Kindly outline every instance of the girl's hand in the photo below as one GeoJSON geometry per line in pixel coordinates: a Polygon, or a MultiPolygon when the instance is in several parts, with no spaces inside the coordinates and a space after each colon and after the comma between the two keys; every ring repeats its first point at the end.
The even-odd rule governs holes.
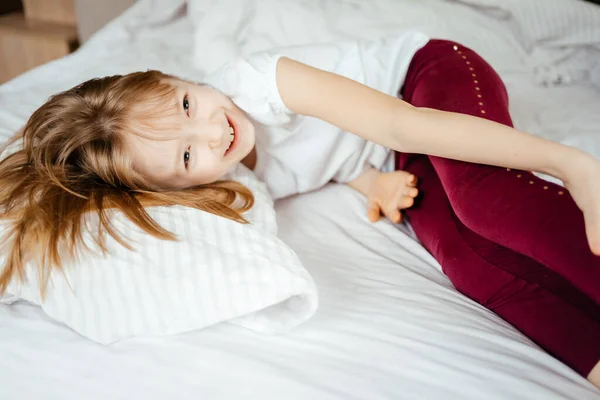
{"type": "Polygon", "coordinates": [[[418,195],[417,182],[417,178],[413,175],[405,171],[396,171],[388,173],[380,173],[373,180],[367,195],[368,203],[367,207],[369,221],[374,222],[379,220],[381,214],[385,215],[388,219],[394,223],[400,223],[402,220],[401,210],[409,208],[414,204],[414,199],[418,195]]]}
{"type": "Polygon", "coordinates": [[[583,211],[588,242],[591,250],[594,254],[600,256],[600,162],[590,157],[580,159],[581,161],[577,163],[571,163],[567,174],[563,180],[565,186],[578,206],[583,211]]]}

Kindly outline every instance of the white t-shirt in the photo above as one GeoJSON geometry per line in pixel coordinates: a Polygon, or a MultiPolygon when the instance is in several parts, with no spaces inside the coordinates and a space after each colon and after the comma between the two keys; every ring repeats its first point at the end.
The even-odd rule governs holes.
{"type": "Polygon", "coordinates": [[[230,97],[255,122],[257,161],[255,173],[267,186],[274,199],[318,189],[330,181],[345,183],[357,178],[368,165],[381,170],[391,170],[393,166],[393,151],[344,131],[336,126],[315,118],[294,114],[284,104],[277,89],[275,72],[278,59],[285,56],[323,70],[345,76],[389,95],[396,96],[403,83],[413,55],[428,42],[429,38],[419,32],[409,32],[398,35],[384,37],[376,41],[350,41],[304,46],[289,47],[252,55],[244,59],[238,59],[208,77],[206,82],[230,97]]]}

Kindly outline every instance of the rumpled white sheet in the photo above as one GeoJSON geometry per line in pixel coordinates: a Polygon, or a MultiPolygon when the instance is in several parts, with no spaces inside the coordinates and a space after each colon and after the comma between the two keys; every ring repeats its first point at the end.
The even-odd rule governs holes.
{"type": "Polygon", "coordinates": [[[247,0],[224,0],[217,2],[206,0],[188,0],[190,14],[195,27],[194,46],[196,67],[208,72],[215,70],[236,56],[276,47],[354,38],[369,39],[385,33],[407,29],[420,30],[431,37],[455,40],[475,49],[502,74],[511,71],[520,71],[529,73],[533,82],[546,85],[561,85],[586,80],[599,81],[600,66],[598,60],[600,45],[600,7],[574,0],[434,0],[404,1],[374,0],[367,2],[359,0],[348,0],[324,3],[299,0],[247,0]]]}
{"type": "Polygon", "coordinates": [[[512,34],[526,49],[534,65],[536,82],[548,85],[552,84],[559,85],[589,79],[600,88],[600,7],[584,1],[562,0],[448,0],[453,2],[465,4],[476,8],[489,17],[504,22],[512,34]]]}
{"type": "Polygon", "coordinates": [[[450,4],[442,0],[397,1],[383,0],[362,1],[358,0],[342,0],[330,2],[314,2],[299,0],[280,1],[276,0],[224,0],[217,2],[206,0],[188,0],[190,16],[195,28],[194,41],[194,58],[195,66],[206,71],[212,71],[230,60],[233,55],[239,54],[243,55],[274,47],[333,41],[347,38],[368,39],[377,38],[386,33],[393,33],[405,30],[419,30],[431,37],[456,40],[479,51],[501,69],[521,68],[527,54],[510,33],[502,27],[502,22],[483,17],[476,9],[450,4]]]}

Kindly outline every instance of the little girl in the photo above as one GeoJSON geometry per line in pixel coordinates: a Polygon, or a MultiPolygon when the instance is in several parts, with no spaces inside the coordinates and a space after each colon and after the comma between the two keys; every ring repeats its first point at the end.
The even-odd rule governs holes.
{"type": "Polygon", "coordinates": [[[10,223],[4,249],[9,254],[0,276],[0,292],[11,280],[22,277],[24,264],[33,259],[44,277],[84,244],[81,235],[83,213],[97,212],[101,230],[128,244],[111,226],[105,210],[117,208],[148,233],[166,239],[174,238],[145,213],[143,206],[180,204],[201,209],[244,223],[242,213],[252,205],[252,194],[238,183],[219,181],[239,161],[255,171],[276,199],[317,189],[332,180],[350,185],[368,198],[368,217],[375,222],[382,214],[398,224],[403,209],[419,240],[437,259],[458,290],[500,315],[561,361],[600,387],[600,257],[600,162],[580,151],[512,129],[506,90],[494,70],[473,51],[450,41],[432,40],[419,33],[411,32],[373,42],[349,42],[292,48],[255,55],[233,63],[208,77],[206,84],[197,84],[153,71],[90,80],[54,96],[34,113],[18,136],[24,148],[0,161],[0,217],[10,223]],[[545,173],[563,181],[566,189],[540,179],[528,171],[545,173]]]}

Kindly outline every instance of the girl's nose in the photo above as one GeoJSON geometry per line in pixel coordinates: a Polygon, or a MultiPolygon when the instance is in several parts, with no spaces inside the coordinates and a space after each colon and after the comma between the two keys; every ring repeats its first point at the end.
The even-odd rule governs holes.
{"type": "Polygon", "coordinates": [[[215,123],[211,123],[211,124],[207,126],[205,130],[206,140],[211,148],[216,148],[222,146],[224,135],[224,129],[222,124],[215,123]]]}
{"type": "Polygon", "coordinates": [[[187,129],[189,133],[190,139],[204,145],[208,144],[209,148],[217,148],[222,146],[225,134],[223,125],[216,122],[208,122],[200,124],[195,124],[187,129]]]}

